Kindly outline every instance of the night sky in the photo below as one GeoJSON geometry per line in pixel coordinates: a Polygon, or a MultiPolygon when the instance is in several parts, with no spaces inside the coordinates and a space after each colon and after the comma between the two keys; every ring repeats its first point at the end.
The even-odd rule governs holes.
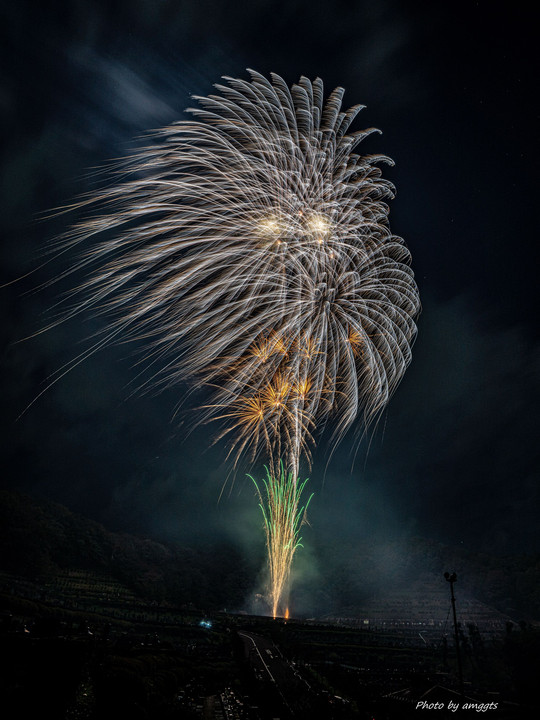
{"type": "Polygon", "coordinates": [[[488,553],[526,553],[540,551],[538,513],[538,289],[537,180],[538,154],[537,27],[520,2],[497,7],[494,2],[302,1],[253,0],[245,4],[200,0],[150,0],[2,3],[0,107],[3,125],[1,250],[2,287],[2,485],[64,504],[114,529],[195,544],[230,538],[246,549],[264,543],[253,485],[241,470],[219,498],[229,470],[223,446],[211,446],[212,428],[207,426],[186,437],[193,418],[173,415],[186,388],[180,387],[155,395],[137,393],[136,346],[119,344],[84,361],[39,397],[52,374],[80,352],[101,321],[86,316],[19,343],[46,324],[47,310],[70,282],[60,282],[32,292],[70,265],[70,257],[50,260],[47,244],[75,218],[63,215],[43,220],[47,210],[66,204],[98,182],[92,170],[140,145],[144,132],[182,118],[192,94],[207,95],[222,75],[248,78],[246,68],[281,74],[290,85],[302,75],[323,78],[327,94],[338,84],[346,88],[345,105],[366,104],[353,129],[377,126],[384,134],[371,136],[360,150],[388,154],[397,165],[383,171],[398,187],[390,212],[391,230],[404,238],[411,251],[423,306],[412,364],[375,431],[355,452],[353,432],[329,460],[323,437],[311,473],[311,525],[303,534],[307,546],[415,535],[488,553]]]}

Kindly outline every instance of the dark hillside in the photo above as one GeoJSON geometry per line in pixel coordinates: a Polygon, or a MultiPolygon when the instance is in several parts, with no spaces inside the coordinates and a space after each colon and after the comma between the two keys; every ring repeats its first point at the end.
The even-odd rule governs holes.
{"type": "MultiPolygon", "coordinates": [[[[118,582],[140,597],[210,609],[246,610],[256,589],[263,558],[250,556],[229,542],[194,548],[137,536],[110,532],[101,525],[54,503],[39,500],[11,491],[2,491],[0,495],[0,571],[28,579],[51,579],[70,570],[88,571],[118,582]]],[[[472,552],[463,547],[455,548],[421,538],[410,538],[404,542],[366,543],[312,548],[321,574],[317,581],[298,581],[297,611],[320,615],[349,613],[351,608],[380,604],[382,598],[424,595],[422,588],[431,588],[446,598],[447,590],[442,574],[447,570],[458,573],[459,598],[480,602],[515,620],[538,621],[540,617],[540,555],[498,556],[472,552]]]]}
{"type": "Polygon", "coordinates": [[[0,492],[0,571],[31,579],[50,579],[66,570],[75,569],[88,571],[109,577],[124,585],[140,596],[157,600],[166,600],[180,605],[190,603],[200,607],[215,608],[240,606],[249,590],[254,569],[235,547],[222,544],[216,547],[193,549],[127,534],[112,533],[96,522],[72,513],[66,508],[55,503],[39,501],[15,492],[0,492]]]}

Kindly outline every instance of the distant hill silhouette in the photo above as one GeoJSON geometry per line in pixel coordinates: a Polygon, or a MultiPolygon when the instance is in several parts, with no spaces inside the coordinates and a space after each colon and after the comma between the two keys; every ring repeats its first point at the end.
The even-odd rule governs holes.
{"type": "Polygon", "coordinates": [[[28,578],[51,578],[67,569],[81,569],[108,576],[134,591],[139,596],[157,600],[168,600],[177,604],[193,604],[201,608],[239,607],[249,591],[254,571],[249,563],[234,546],[222,544],[203,549],[194,549],[128,534],[110,532],[98,523],[73,513],[63,506],[52,502],[38,500],[12,491],[0,491],[0,571],[28,578]]]}
{"type": "Polygon", "coordinates": [[[459,598],[469,601],[478,601],[516,620],[540,621],[540,554],[497,556],[472,551],[462,546],[454,547],[420,537],[410,537],[402,541],[392,540],[382,544],[378,541],[324,548],[318,562],[329,569],[325,583],[327,596],[332,598],[333,613],[355,606],[377,603],[385,596],[424,595],[441,593],[449,598],[449,590],[443,576],[444,571],[457,572],[456,592],[459,598]]]}
{"type": "MultiPolygon", "coordinates": [[[[242,609],[257,586],[261,558],[246,557],[236,545],[223,542],[206,547],[193,548],[123,533],[110,532],[98,523],[71,512],[64,506],[26,496],[14,491],[0,491],[0,571],[28,578],[50,578],[68,569],[86,570],[110,577],[142,597],[211,609],[242,609]]],[[[462,547],[454,548],[422,538],[410,538],[400,542],[312,548],[318,564],[320,577],[315,581],[296,578],[297,612],[302,612],[302,593],[307,612],[339,615],[345,608],[364,607],[391,593],[415,592],[414,588],[424,587],[447,588],[442,574],[447,570],[458,574],[457,589],[461,596],[477,600],[517,620],[539,621],[540,617],[540,554],[499,557],[473,552],[462,547]]]]}

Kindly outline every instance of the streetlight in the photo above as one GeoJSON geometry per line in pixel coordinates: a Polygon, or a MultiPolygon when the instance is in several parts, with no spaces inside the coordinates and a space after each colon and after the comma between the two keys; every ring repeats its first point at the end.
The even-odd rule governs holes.
{"type": "Polygon", "coordinates": [[[453,586],[457,580],[457,576],[455,572],[451,573],[445,572],[444,575],[445,579],[450,583],[451,597],[453,616],[455,641],[458,669],[458,673],[461,699],[463,699],[464,695],[463,684],[463,677],[460,652],[456,613],[454,590],[453,586]]]}

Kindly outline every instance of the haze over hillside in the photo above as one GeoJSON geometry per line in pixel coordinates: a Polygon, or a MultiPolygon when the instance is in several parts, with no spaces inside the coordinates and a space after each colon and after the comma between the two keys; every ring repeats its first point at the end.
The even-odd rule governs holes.
{"type": "MultiPolygon", "coordinates": [[[[112,533],[98,523],[72,513],[63,506],[7,491],[0,493],[0,571],[31,579],[52,578],[67,570],[87,570],[113,579],[140,596],[204,608],[265,613],[266,609],[257,598],[263,586],[264,555],[256,550],[250,553],[236,545],[223,543],[194,548],[128,534],[112,533]]],[[[458,573],[457,595],[463,612],[490,613],[492,618],[535,621],[539,619],[540,556],[496,557],[449,547],[417,537],[404,543],[395,542],[328,547],[309,547],[298,554],[295,590],[290,602],[296,615],[336,618],[353,617],[383,623],[390,613],[414,618],[428,609],[433,617],[446,617],[449,591],[442,572],[449,570],[458,573]]]]}

